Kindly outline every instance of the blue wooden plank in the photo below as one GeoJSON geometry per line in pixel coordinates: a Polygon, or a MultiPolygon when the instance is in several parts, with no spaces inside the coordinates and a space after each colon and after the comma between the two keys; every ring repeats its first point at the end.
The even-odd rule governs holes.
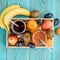
{"type": "Polygon", "coordinates": [[[40,13],[40,17],[43,18],[46,13],[50,12],[54,14],[54,18],[55,16],[55,3],[54,5],[55,0],[30,0],[30,8],[31,12],[33,10],[38,10],[40,13]]]}
{"type": "Polygon", "coordinates": [[[7,5],[8,6],[16,4],[18,4],[18,1],[17,3],[18,0],[7,0],[6,6],[7,5]]]}
{"type": "MultiPolygon", "coordinates": [[[[60,36],[58,36],[55,32],[54,37],[55,37],[54,40],[54,47],[53,52],[54,50],[52,60],[54,59],[55,60],[60,60],[60,36]]],[[[56,10],[55,14],[56,12],[56,17],[54,18],[60,18],[60,11],[59,13],[60,9],[60,2],[59,4],[60,0],[56,0],[55,5],[56,3],[55,8],[56,6],[56,10]]],[[[60,27],[60,22],[58,25],[54,27],[55,31],[56,31],[57,28],[60,27]]]]}
{"type": "Polygon", "coordinates": [[[30,49],[30,53],[28,54],[30,54],[29,59],[32,60],[51,60],[51,53],[48,49],[44,48],[46,49],[40,48],[42,49],[35,48],[37,49],[30,49]]]}
{"type": "MultiPolygon", "coordinates": [[[[6,32],[6,31],[0,28],[0,60],[6,60],[6,34],[5,36],[6,32]]],[[[6,0],[2,1],[4,0],[0,0],[0,14],[6,7],[6,0]]]]}
{"type": "MultiPolygon", "coordinates": [[[[29,48],[22,48],[21,51],[21,55],[20,55],[22,58],[22,60],[29,60],[29,48]]],[[[20,57],[19,59],[21,59],[20,57]]],[[[17,58],[17,60],[18,60],[18,59],[17,58]]]]}
{"type": "Polygon", "coordinates": [[[39,52],[40,54],[40,49],[39,48],[35,48],[33,49],[29,49],[29,60],[40,60],[39,57],[40,59],[40,55],[39,52]]]}
{"type": "Polygon", "coordinates": [[[55,2],[56,6],[56,17],[60,18],[60,0],[56,0],[56,4],[55,2]]]}
{"type": "Polygon", "coordinates": [[[21,60],[22,60],[21,52],[21,50],[19,49],[14,49],[16,48],[12,49],[7,49],[7,60],[16,60],[20,58],[21,58],[21,60]]]}
{"type": "Polygon", "coordinates": [[[6,0],[2,1],[4,0],[0,0],[0,14],[6,7],[6,0]]]}
{"type": "Polygon", "coordinates": [[[29,60],[29,49],[19,48],[15,49],[17,48],[12,49],[8,48],[10,49],[7,49],[7,60],[29,60]]]}
{"type": "Polygon", "coordinates": [[[0,60],[6,60],[6,35],[5,37],[6,31],[0,28],[0,60]]]}
{"type": "MultiPolygon", "coordinates": [[[[60,58],[60,36],[58,36],[55,32],[54,37],[55,37],[54,40],[54,44],[53,55],[52,59],[56,60],[60,60],[59,56],[60,58]]],[[[59,26],[60,28],[60,24],[58,24],[55,28],[55,31],[59,26]]]]}
{"type": "MultiPolygon", "coordinates": [[[[55,32],[54,36],[55,37],[54,40],[54,47],[53,52],[54,50],[52,60],[60,60],[60,36],[58,36],[55,32]]],[[[60,18],[60,11],[59,13],[60,9],[60,2],[59,4],[60,0],[56,0],[55,5],[56,3],[55,8],[56,8],[56,12],[54,13],[56,13],[56,17],[54,18],[60,18]]],[[[56,31],[57,28],[60,27],[60,22],[58,25],[54,27],[55,31],[56,31]]]]}

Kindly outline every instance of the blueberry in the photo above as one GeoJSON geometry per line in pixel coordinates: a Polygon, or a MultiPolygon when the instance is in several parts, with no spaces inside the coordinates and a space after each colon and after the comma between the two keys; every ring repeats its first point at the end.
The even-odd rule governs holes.
{"type": "Polygon", "coordinates": [[[34,43],[30,43],[28,44],[30,48],[35,48],[35,44],[34,43]]]}
{"type": "Polygon", "coordinates": [[[57,18],[55,19],[54,20],[54,26],[58,25],[59,23],[59,19],[57,18]]]}
{"type": "Polygon", "coordinates": [[[43,22],[44,21],[39,19],[37,22],[38,24],[42,24],[43,22]]]}
{"type": "Polygon", "coordinates": [[[53,14],[52,13],[48,13],[43,17],[46,18],[52,18],[53,16],[53,14]]]}
{"type": "Polygon", "coordinates": [[[24,42],[22,41],[18,41],[16,44],[16,46],[24,46],[24,42]]]}

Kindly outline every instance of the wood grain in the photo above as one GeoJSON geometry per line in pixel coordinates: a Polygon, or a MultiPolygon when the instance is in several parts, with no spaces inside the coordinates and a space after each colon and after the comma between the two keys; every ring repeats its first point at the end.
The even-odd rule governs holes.
{"type": "MultiPolygon", "coordinates": [[[[27,48],[19,48],[15,49],[15,48],[13,49],[9,48],[11,49],[8,48],[7,50],[5,45],[6,45],[5,41],[6,37],[6,31],[0,28],[0,60],[60,60],[60,37],[58,37],[55,33],[55,36],[54,47],[52,55],[49,50],[45,48],[46,49],[41,49],[37,48],[33,49],[27,48]]],[[[45,14],[49,12],[52,12],[54,15],[54,19],[56,17],[60,17],[59,13],[60,15],[60,13],[56,11],[59,11],[60,7],[59,3],[60,5],[59,1],[60,3],[60,0],[58,0],[58,3],[57,0],[0,0],[0,14],[3,10],[3,9],[10,5],[17,4],[18,4],[24,8],[25,8],[31,11],[34,10],[38,10],[40,13],[40,17],[44,17],[44,13],[45,14]],[[57,1],[57,5],[55,8],[55,4],[57,1]]],[[[60,24],[56,26],[55,29],[58,27],[60,27],[60,24]]],[[[23,19],[23,16],[16,16],[18,17],[22,17],[23,19]]]]}

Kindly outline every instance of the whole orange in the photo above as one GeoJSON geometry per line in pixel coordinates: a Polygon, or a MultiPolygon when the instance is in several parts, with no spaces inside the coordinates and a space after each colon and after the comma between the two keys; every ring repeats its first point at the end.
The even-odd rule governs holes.
{"type": "Polygon", "coordinates": [[[59,35],[60,35],[60,27],[56,29],[56,34],[59,35]]]}
{"type": "Polygon", "coordinates": [[[27,23],[27,27],[29,31],[36,31],[36,30],[38,26],[37,22],[34,20],[29,20],[27,23]]]}
{"type": "Polygon", "coordinates": [[[52,47],[52,40],[51,39],[47,39],[46,41],[45,39],[45,43],[46,43],[48,47],[52,47]]]}

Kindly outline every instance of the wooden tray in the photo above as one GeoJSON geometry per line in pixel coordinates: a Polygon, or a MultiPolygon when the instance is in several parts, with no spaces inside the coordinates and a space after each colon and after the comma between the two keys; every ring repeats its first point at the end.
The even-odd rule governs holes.
{"type": "MultiPolygon", "coordinates": [[[[13,21],[18,20],[26,20],[24,21],[29,20],[40,20],[38,19],[45,20],[52,20],[54,25],[54,21],[52,18],[12,18],[13,21]]],[[[6,48],[29,48],[29,46],[19,46],[21,47],[17,46],[10,46],[7,44],[9,44],[7,40],[8,40],[8,37],[9,33],[6,33],[6,48]]],[[[52,39],[52,43],[53,42],[51,47],[49,48],[53,48],[54,42],[54,36],[52,39]]],[[[47,48],[44,46],[36,46],[36,48],[47,48]]],[[[54,30],[54,26],[53,24],[52,27],[53,32],[54,30]]]]}

